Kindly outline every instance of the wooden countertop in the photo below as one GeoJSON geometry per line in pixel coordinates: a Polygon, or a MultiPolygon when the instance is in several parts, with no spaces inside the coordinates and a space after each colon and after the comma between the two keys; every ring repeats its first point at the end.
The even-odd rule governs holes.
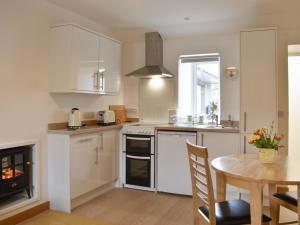
{"type": "MultiPolygon", "coordinates": [[[[156,131],[178,131],[185,132],[183,131],[190,132],[207,132],[228,133],[239,133],[239,129],[238,128],[234,128],[210,127],[205,125],[189,124],[156,124],[155,127],[156,131]]],[[[114,129],[121,129],[123,126],[133,124],[137,124],[132,122],[126,122],[128,123],[124,123],[113,125],[101,126],[92,124],[75,130],[66,128],[48,129],[48,133],[51,134],[57,134],[70,135],[75,135],[100,132],[102,131],[114,129]]]]}
{"type": "Polygon", "coordinates": [[[105,126],[95,125],[88,125],[84,127],[77,129],[70,129],[66,128],[62,129],[49,129],[48,132],[50,134],[56,134],[71,135],[69,136],[83,134],[100,132],[102,131],[116,129],[120,129],[122,128],[124,124],[117,124],[115,125],[109,125],[105,126]]]}
{"type": "Polygon", "coordinates": [[[211,127],[208,125],[190,124],[165,124],[161,125],[158,125],[155,127],[157,131],[180,131],[203,132],[208,132],[227,133],[240,133],[239,128],[231,127],[211,127]]]}

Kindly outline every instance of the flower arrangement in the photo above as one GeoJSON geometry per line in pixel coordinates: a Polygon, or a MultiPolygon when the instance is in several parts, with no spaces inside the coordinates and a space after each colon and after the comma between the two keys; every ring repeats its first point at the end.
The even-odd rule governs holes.
{"type": "Polygon", "coordinates": [[[255,131],[250,137],[248,141],[249,144],[253,144],[254,145],[258,148],[263,149],[271,149],[278,150],[280,146],[279,144],[283,137],[283,135],[281,135],[277,134],[275,130],[275,125],[273,121],[270,127],[257,128],[255,131]]]}
{"type": "Polygon", "coordinates": [[[208,119],[209,119],[213,120],[210,122],[213,124],[217,117],[217,112],[218,106],[217,102],[212,101],[209,106],[208,115],[208,119]]]}

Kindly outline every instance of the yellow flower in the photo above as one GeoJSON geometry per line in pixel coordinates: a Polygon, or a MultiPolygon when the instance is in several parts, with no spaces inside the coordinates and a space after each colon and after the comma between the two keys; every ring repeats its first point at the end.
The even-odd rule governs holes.
{"type": "Polygon", "coordinates": [[[250,138],[251,141],[253,142],[260,139],[262,137],[260,135],[252,134],[250,138]]]}

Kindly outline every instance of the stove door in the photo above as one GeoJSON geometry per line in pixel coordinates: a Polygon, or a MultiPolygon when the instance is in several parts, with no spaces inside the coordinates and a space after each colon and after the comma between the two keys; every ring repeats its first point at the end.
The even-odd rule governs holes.
{"type": "Polygon", "coordinates": [[[155,156],[140,156],[130,155],[126,154],[126,184],[128,185],[132,185],[144,187],[153,188],[154,186],[154,164],[153,157],[155,156]]]}
{"type": "Polygon", "coordinates": [[[125,142],[126,140],[126,148],[125,150],[127,154],[131,154],[146,155],[154,154],[154,139],[152,136],[144,135],[126,135],[125,142]]]}

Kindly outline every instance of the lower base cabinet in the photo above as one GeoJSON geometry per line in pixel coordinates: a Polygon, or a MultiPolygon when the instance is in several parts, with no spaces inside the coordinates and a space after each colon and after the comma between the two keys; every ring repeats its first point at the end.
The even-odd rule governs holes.
{"type": "Polygon", "coordinates": [[[111,131],[107,131],[103,132],[101,138],[102,138],[101,143],[102,145],[100,149],[99,158],[99,173],[100,185],[104,185],[109,183],[117,179],[117,174],[118,168],[116,159],[118,155],[116,150],[120,147],[117,145],[119,138],[119,133],[114,130],[109,130],[111,131]]]}
{"type": "Polygon", "coordinates": [[[50,208],[56,210],[70,212],[72,207],[71,201],[79,197],[105,185],[111,183],[117,179],[117,155],[119,135],[119,130],[115,129],[113,130],[109,130],[98,133],[76,135],[72,136],[61,134],[48,134],[49,166],[49,188],[50,208]]]}
{"type": "MultiPolygon", "coordinates": [[[[240,137],[238,133],[204,132],[198,132],[198,144],[207,148],[208,150],[209,160],[210,162],[214,159],[218,157],[235,154],[239,154],[240,150],[240,137]]],[[[239,189],[231,186],[227,187],[229,197],[231,196],[235,197],[239,194],[239,189]]],[[[211,173],[214,191],[216,194],[216,176],[215,172],[213,168],[211,168],[211,173]]]]}
{"type": "Polygon", "coordinates": [[[71,200],[94,189],[100,186],[99,153],[101,146],[101,134],[92,134],[88,135],[82,135],[71,137],[70,150],[70,178],[71,200]]]}

